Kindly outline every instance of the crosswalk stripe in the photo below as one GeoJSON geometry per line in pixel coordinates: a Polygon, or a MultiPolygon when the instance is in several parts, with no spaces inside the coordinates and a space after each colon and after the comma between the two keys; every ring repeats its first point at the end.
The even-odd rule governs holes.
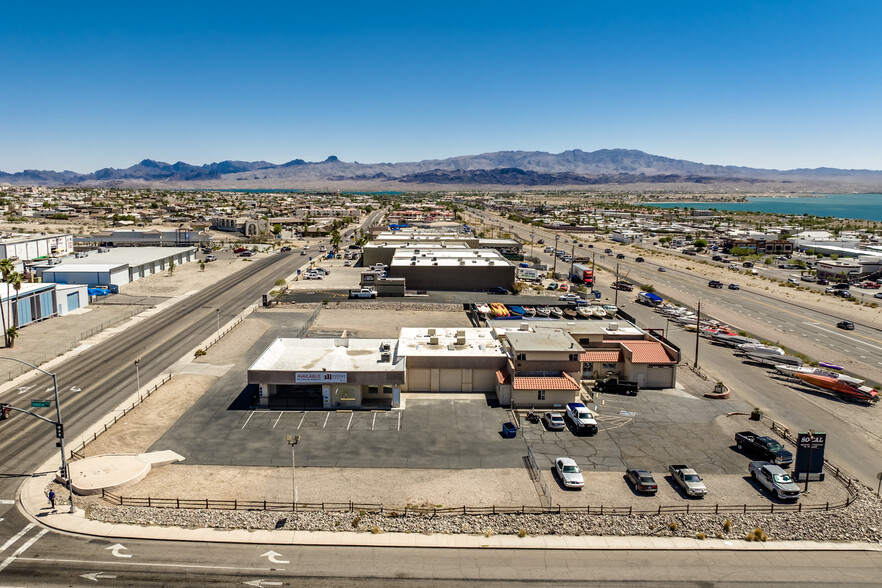
{"type": "Polygon", "coordinates": [[[17,541],[31,529],[36,525],[34,523],[30,523],[23,528],[20,532],[13,537],[8,540],[0,549],[0,554],[7,549],[17,541]]]}
{"type": "Polygon", "coordinates": [[[0,564],[0,572],[7,567],[18,557],[23,553],[32,545],[49,531],[47,529],[43,529],[36,535],[30,539],[25,543],[9,557],[0,564]]]}

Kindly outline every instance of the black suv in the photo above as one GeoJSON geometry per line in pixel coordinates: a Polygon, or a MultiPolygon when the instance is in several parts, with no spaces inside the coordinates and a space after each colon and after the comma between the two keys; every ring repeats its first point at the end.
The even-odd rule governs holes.
{"type": "Polygon", "coordinates": [[[849,321],[842,321],[836,324],[836,326],[841,329],[848,330],[854,330],[855,326],[853,322],[849,321]]]}
{"type": "Polygon", "coordinates": [[[644,262],[644,258],[640,257],[636,257],[635,260],[637,262],[644,262]]]}
{"type": "Polygon", "coordinates": [[[616,259],[625,259],[625,255],[621,253],[620,253],[616,255],[616,259]]]}
{"type": "Polygon", "coordinates": [[[719,288],[719,289],[723,288],[723,283],[717,280],[713,280],[709,281],[708,286],[712,288],[719,288]]]}

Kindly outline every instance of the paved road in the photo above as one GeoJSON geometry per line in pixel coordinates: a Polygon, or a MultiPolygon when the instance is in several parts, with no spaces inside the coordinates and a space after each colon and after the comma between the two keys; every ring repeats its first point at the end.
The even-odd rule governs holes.
{"type": "Polygon", "coordinates": [[[877,552],[713,551],[518,550],[502,549],[441,549],[210,544],[139,541],[113,541],[42,534],[38,527],[29,529],[0,556],[0,583],[9,586],[154,586],[232,585],[267,586],[410,586],[431,584],[443,586],[573,585],[648,584],[667,586],[734,586],[778,583],[810,586],[877,585],[882,569],[882,554],[877,552]]]}

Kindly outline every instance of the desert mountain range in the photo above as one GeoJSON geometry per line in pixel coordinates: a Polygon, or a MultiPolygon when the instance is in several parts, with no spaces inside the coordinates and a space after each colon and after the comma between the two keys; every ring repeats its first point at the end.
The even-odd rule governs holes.
{"type": "Polygon", "coordinates": [[[638,150],[608,149],[586,152],[577,149],[555,154],[536,151],[504,151],[414,162],[366,164],[342,161],[333,155],[322,162],[308,162],[298,158],[282,164],[259,161],[251,162],[230,160],[196,166],[181,161],[173,164],[147,159],[126,169],[104,168],[85,175],[69,171],[26,170],[14,173],[0,172],[0,183],[19,185],[134,187],[241,188],[291,188],[324,186],[340,188],[396,188],[402,190],[415,190],[440,187],[494,187],[503,188],[621,186],[654,184],[701,185],[728,185],[811,184],[873,187],[882,185],[882,171],[826,168],[779,170],[705,164],[653,155],[638,150]]]}

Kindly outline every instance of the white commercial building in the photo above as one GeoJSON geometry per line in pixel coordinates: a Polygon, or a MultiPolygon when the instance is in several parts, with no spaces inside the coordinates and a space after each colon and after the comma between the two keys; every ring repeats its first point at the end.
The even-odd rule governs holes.
{"type": "Polygon", "coordinates": [[[86,255],[80,254],[74,258],[68,258],[58,264],[38,265],[34,267],[38,276],[45,282],[55,282],[68,284],[113,285],[119,286],[168,269],[172,263],[179,265],[195,260],[197,250],[192,247],[126,247],[110,249],[102,252],[90,252],[86,255]]]}
{"type": "Polygon", "coordinates": [[[47,235],[10,235],[0,238],[0,258],[12,259],[17,258],[23,261],[29,261],[52,257],[58,257],[70,254],[74,251],[73,236],[68,234],[47,235]]]}

